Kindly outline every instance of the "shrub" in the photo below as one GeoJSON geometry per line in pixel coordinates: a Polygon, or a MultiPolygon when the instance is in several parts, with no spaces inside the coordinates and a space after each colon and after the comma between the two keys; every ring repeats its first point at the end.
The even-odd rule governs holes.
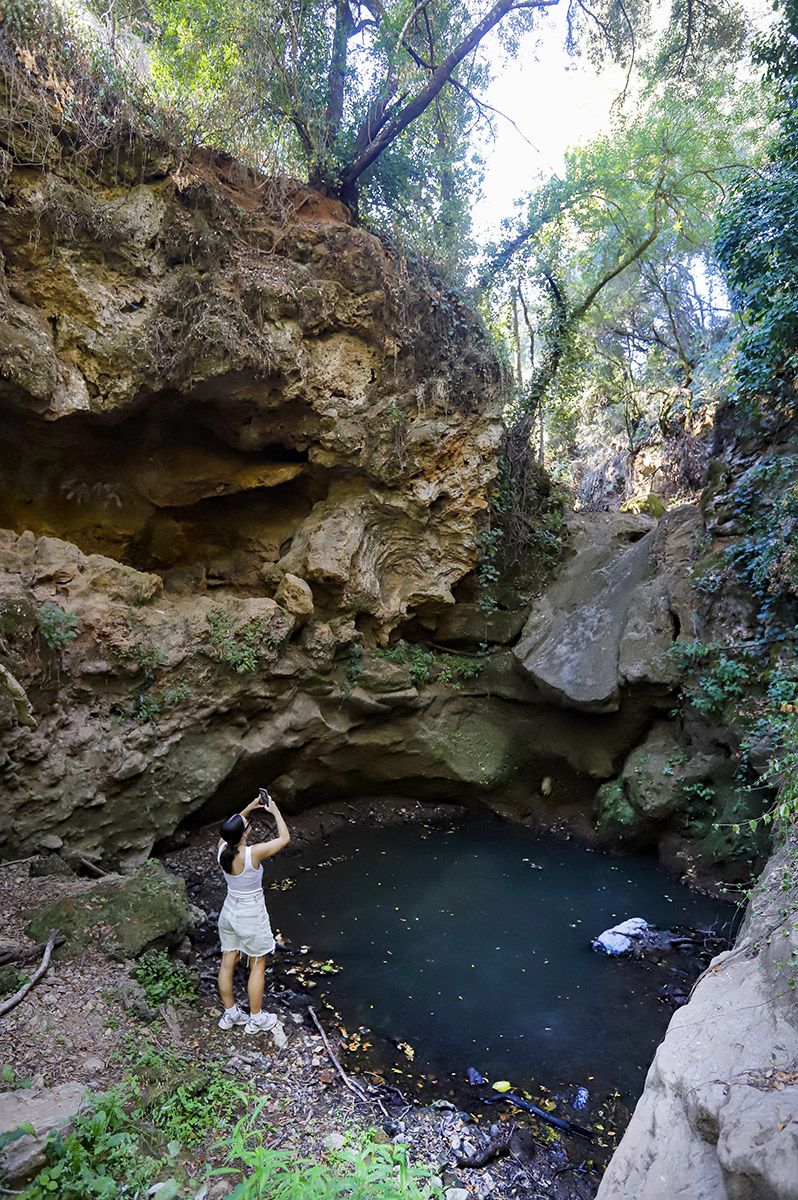
{"type": "Polygon", "coordinates": [[[178,1085],[167,1098],[152,1109],[152,1121],[166,1138],[189,1147],[199,1144],[205,1136],[230,1123],[247,1098],[239,1085],[224,1075],[209,1075],[207,1067],[200,1078],[178,1085]]]}
{"type": "Polygon", "coordinates": [[[251,672],[256,669],[259,657],[263,652],[274,653],[282,646],[284,638],[263,619],[254,620],[238,631],[232,616],[220,609],[214,609],[208,614],[209,641],[213,657],[239,673],[251,672]]]}
{"type": "Polygon", "coordinates": [[[411,680],[416,687],[432,682],[437,682],[457,689],[461,682],[477,677],[485,664],[482,659],[443,653],[436,653],[419,644],[400,640],[391,647],[374,651],[375,656],[396,663],[408,666],[411,680]]]}
{"type": "Polygon", "coordinates": [[[49,648],[53,650],[60,650],[70,641],[77,637],[80,629],[79,619],[74,614],[68,613],[55,602],[47,602],[39,607],[36,612],[36,620],[41,637],[49,648]]]}
{"type": "Polygon", "coordinates": [[[86,1200],[91,1197],[113,1200],[122,1195],[146,1194],[148,1188],[164,1165],[162,1161],[143,1153],[135,1124],[124,1109],[132,1094],[129,1088],[119,1087],[98,1096],[89,1112],[76,1118],[72,1132],[65,1136],[55,1134],[49,1140],[47,1146],[48,1165],[35,1177],[22,1194],[26,1200],[86,1200]]]}
{"type": "Polygon", "coordinates": [[[722,653],[713,667],[707,674],[700,676],[695,687],[685,689],[685,693],[694,707],[704,713],[715,715],[721,714],[728,703],[743,697],[751,675],[749,668],[742,663],[722,653]]]}
{"type": "Polygon", "coordinates": [[[172,961],[163,950],[151,950],[142,955],[139,959],[134,970],[134,975],[139,984],[143,987],[149,1004],[155,1007],[165,1002],[174,1004],[182,1001],[195,1002],[197,995],[197,982],[182,963],[172,961]]]}

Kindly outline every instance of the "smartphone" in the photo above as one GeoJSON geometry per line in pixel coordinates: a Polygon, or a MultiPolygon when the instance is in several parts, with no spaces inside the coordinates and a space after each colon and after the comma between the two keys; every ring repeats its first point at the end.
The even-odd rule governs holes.
{"type": "Polygon", "coordinates": [[[258,789],[261,800],[264,807],[270,803],[271,799],[270,795],[266,788],[262,787],[258,789]]]}

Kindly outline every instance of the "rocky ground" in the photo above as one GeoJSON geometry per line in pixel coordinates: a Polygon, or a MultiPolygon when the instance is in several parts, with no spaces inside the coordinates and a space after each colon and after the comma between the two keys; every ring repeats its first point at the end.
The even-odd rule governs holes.
{"type": "MultiPolygon", "coordinates": [[[[48,1090],[80,1084],[98,1093],[156,1061],[200,1064],[206,1072],[242,1083],[251,1103],[262,1102],[260,1119],[268,1125],[268,1144],[317,1161],[341,1145],[345,1134],[373,1128],[377,1139],[409,1144],[412,1159],[435,1167],[450,1200],[471,1197],[551,1197],[555,1200],[585,1200],[595,1194],[599,1176],[555,1139],[509,1114],[469,1117],[446,1102],[419,1102],[377,1076],[353,1076],[356,1094],[347,1086],[332,1057],[343,1056],[350,1036],[334,1013],[319,1004],[319,1017],[330,1039],[330,1054],[310,1015],[312,964],[297,976],[284,976],[282,967],[297,959],[290,946],[279,953],[270,972],[267,1006],[278,1014],[286,1031],[287,1045],[279,1050],[269,1034],[250,1038],[239,1029],[224,1033],[216,1027],[220,1011],[212,983],[214,964],[203,953],[205,939],[201,922],[191,939],[176,949],[202,972],[197,1002],[163,1006],[150,1013],[128,959],[113,959],[90,944],[75,956],[59,952],[41,983],[0,1021],[0,1130],[15,1126],[27,1100],[61,1095],[48,1090]],[[480,1168],[458,1165],[464,1157],[478,1157],[498,1138],[508,1144],[505,1152],[480,1168]]],[[[96,881],[69,876],[30,877],[31,860],[0,867],[0,904],[6,916],[6,942],[32,946],[28,930],[31,914],[55,902],[63,912],[96,887],[96,881]]],[[[199,1146],[180,1155],[189,1186],[184,1196],[222,1197],[234,1184],[225,1178],[202,1190],[207,1167],[222,1160],[218,1129],[199,1146]]],[[[206,847],[200,838],[169,857],[170,866],[192,878],[206,847]]],[[[300,841],[311,833],[300,828],[300,841]]]]}

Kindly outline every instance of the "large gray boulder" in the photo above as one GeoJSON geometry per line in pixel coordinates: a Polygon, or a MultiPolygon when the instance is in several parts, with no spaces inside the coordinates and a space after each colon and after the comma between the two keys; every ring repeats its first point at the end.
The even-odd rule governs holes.
{"type": "Polygon", "coordinates": [[[795,922],[795,864],[798,859],[798,838],[794,838],[773,857],[763,875],[734,949],[717,957],[700,980],[689,1003],[676,1012],[648,1074],[644,1092],[599,1188],[599,1200],[798,1200],[798,1004],[791,984],[798,955],[798,927],[795,922]]]}
{"type": "Polygon", "coordinates": [[[514,652],[523,671],[532,679],[541,693],[563,705],[587,711],[604,712],[617,710],[623,686],[644,685],[665,689],[676,683],[676,670],[667,652],[682,632],[691,637],[693,604],[689,579],[694,533],[702,521],[696,506],[684,506],[658,524],[653,518],[629,513],[578,513],[569,520],[572,556],[551,585],[535,603],[514,652]]]}
{"type": "Polygon", "coordinates": [[[45,1150],[48,1137],[57,1129],[63,1133],[81,1109],[86,1091],[85,1086],[74,1082],[64,1082],[52,1087],[28,1089],[22,1088],[0,1093],[0,1138],[28,1125],[33,1131],[9,1142],[0,1156],[0,1175],[6,1186],[12,1187],[28,1178],[46,1164],[45,1150]]]}

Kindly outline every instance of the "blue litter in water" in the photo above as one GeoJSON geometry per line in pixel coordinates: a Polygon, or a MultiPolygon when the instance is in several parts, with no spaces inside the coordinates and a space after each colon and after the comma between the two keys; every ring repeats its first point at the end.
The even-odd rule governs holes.
{"type": "Polygon", "coordinates": [[[576,1094],[572,1104],[573,1109],[578,1111],[584,1109],[587,1103],[589,1094],[587,1089],[583,1087],[579,1087],[576,1092],[576,1094]]]}
{"type": "Polygon", "coordinates": [[[468,1081],[471,1086],[479,1086],[484,1085],[487,1081],[480,1073],[479,1071],[472,1067],[467,1068],[467,1075],[468,1081]]]}

